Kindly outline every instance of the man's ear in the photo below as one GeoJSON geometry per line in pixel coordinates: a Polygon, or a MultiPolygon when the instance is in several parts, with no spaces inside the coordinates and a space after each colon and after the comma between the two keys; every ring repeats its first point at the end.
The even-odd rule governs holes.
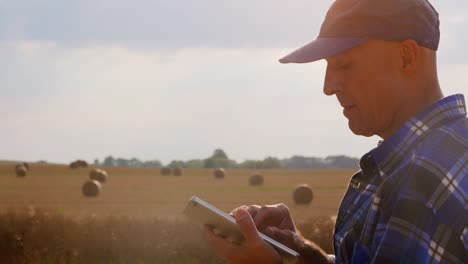
{"type": "Polygon", "coordinates": [[[419,64],[421,55],[420,52],[420,48],[417,42],[411,39],[409,39],[401,42],[400,48],[401,68],[402,72],[406,73],[410,73],[414,72],[417,68],[419,64]]]}

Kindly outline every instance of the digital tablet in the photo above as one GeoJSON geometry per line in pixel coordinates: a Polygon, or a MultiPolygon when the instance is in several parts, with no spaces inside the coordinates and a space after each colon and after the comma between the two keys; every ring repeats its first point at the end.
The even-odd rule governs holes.
{"type": "MultiPolygon", "coordinates": [[[[213,226],[214,230],[220,235],[230,239],[232,242],[240,244],[244,239],[244,238],[234,218],[230,215],[222,211],[210,204],[195,196],[193,196],[184,208],[183,213],[192,219],[202,224],[213,226]]],[[[294,257],[299,257],[298,253],[277,241],[259,232],[260,237],[281,252],[283,256],[294,257]]]]}

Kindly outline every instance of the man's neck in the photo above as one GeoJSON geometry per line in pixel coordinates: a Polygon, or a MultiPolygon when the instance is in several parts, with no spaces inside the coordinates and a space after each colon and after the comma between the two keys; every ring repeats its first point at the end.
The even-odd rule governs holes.
{"type": "Polygon", "coordinates": [[[395,114],[393,120],[389,123],[391,124],[385,131],[381,131],[378,135],[383,139],[386,139],[395,133],[412,117],[435,102],[443,98],[443,94],[437,81],[430,87],[426,87],[419,89],[415,89],[415,91],[421,91],[416,93],[409,93],[403,98],[401,106],[395,114]]]}

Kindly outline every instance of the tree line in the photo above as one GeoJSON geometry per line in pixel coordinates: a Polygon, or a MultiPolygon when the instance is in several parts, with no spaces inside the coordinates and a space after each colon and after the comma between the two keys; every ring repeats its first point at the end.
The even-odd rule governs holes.
{"type": "Polygon", "coordinates": [[[227,169],[231,168],[248,169],[278,169],[282,168],[291,169],[311,169],[344,168],[358,168],[359,159],[342,155],[329,156],[324,158],[312,157],[308,157],[296,155],[285,159],[279,159],[275,157],[267,157],[261,160],[246,160],[239,163],[229,158],[225,151],[221,149],[216,149],[211,156],[204,159],[194,159],[185,161],[181,160],[173,160],[167,164],[163,164],[158,160],[142,161],[136,158],[127,159],[123,158],[115,158],[110,155],[106,157],[101,161],[95,158],[94,165],[101,166],[139,167],[144,167],[159,168],[165,166],[171,167],[192,168],[217,168],[221,167],[227,169]]]}

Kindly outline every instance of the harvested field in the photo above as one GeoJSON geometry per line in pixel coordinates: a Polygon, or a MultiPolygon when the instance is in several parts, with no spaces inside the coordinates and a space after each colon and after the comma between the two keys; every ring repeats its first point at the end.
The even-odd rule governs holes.
{"type": "Polygon", "coordinates": [[[31,205],[43,208],[49,208],[74,217],[85,216],[90,214],[128,216],[140,218],[165,218],[182,217],[181,211],[189,198],[194,195],[198,196],[212,203],[223,210],[228,211],[242,204],[273,204],[283,202],[289,206],[293,215],[297,221],[311,217],[335,215],[353,170],[230,170],[230,176],[222,181],[214,179],[212,170],[184,169],[184,177],[164,177],[160,175],[159,169],[102,167],[112,176],[112,180],[106,183],[106,189],[98,199],[90,200],[83,197],[81,193],[81,185],[89,178],[87,170],[69,170],[67,165],[34,164],[35,170],[30,172],[31,176],[26,179],[19,179],[15,176],[10,164],[0,164],[0,212],[12,207],[22,207],[31,205]],[[309,206],[296,206],[292,199],[292,192],[298,183],[306,183],[314,189],[314,200],[309,206]],[[251,188],[248,183],[251,174],[262,174],[265,178],[265,184],[257,188],[251,188]]]}
{"type": "Polygon", "coordinates": [[[332,253],[331,239],[333,226],[330,216],[334,216],[353,170],[229,170],[229,176],[222,181],[213,177],[213,170],[196,170],[184,169],[184,177],[173,177],[161,176],[158,169],[103,167],[112,177],[112,181],[106,182],[105,189],[99,196],[92,199],[84,197],[81,192],[81,186],[88,178],[88,170],[70,170],[67,165],[35,164],[30,178],[17,179],[10,163],[0,163],[0,231],[5,237],[0,243],[0,263],[7,263],[222,263],[204,243],[199,229],[185,219],[181,212],[186,202],[192,195],[196,195],[212,203],[224,211],[228,211],[242,204],[271,204],[283,202],[288,205],[299,228],[304,236],[316,242],[327,252],[332,253]],[[293,188],[300,183],[306,183],[314,189],[314,199],[310,205],[295,205],[292,199],[293,188]],[[265,178],[265,184],[252,189],[247,179],[253,174],[262,174],[265,178]]]}

